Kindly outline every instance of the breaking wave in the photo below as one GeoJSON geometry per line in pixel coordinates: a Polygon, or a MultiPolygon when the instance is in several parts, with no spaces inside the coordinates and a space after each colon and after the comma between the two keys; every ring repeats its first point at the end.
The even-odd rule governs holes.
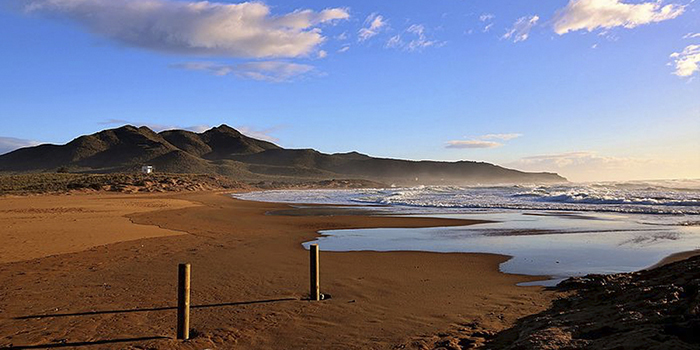
{"type": "Polygon", "coordinates": [[[289,190],[254,192],[236,196],[242,199],[261,201],[297,203],[383,205],[398,207],[447,209],[461,211],[499,209],[544,210],[589,211],[651,214],[679,214],[700,215],[700,180],[676,181],[603,183],[549,185],[481,186],[467,187],[445,186],[422,186],[406,188],[363,189],[351,190],[289,190]]]}

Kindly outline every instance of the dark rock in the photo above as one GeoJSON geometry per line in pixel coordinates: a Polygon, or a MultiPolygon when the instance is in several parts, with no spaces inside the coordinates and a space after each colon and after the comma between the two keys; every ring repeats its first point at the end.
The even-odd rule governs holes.
{"type": "Polygon", "coordinates": [[[556,286],[559,291],[566,292],[566,296],[554,301],[550,309],[538,314],[526,317],[518,321],[514,327],[497,334],[484,345],[486,349],[603,349],[700,349],[700,255],[683,261],[636,273],[608,275],[592,275],[568,279],[556,286]]]}

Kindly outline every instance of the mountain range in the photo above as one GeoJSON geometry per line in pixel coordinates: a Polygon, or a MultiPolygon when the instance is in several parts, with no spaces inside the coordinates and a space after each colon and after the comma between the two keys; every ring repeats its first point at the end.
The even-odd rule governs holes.
{"type": "Polygon", "coordinates": [[[146,127],[127,126],[106,130],[90,135],[81,136],[64,145],[43,144],[38,146],[22,148],[0,156],[0,173],[66,172],[85,173],[137,172],[144,165],[153,165],[157,172],[223,175],[246,181],[295,181],[346,178],[366,179],[403,185],[414,184],[446,184],[563,182],[567,180],[554,173],[532,173],[509,169],[483,162],[463,161],[454,162],[416,161],[372,157],[356,152],[327,154],[311,149],[286,149],[267,141],[251,138],[228,126],[222,125],[200,133],[183,130],[171,130],[156,132],[146,127]]]}

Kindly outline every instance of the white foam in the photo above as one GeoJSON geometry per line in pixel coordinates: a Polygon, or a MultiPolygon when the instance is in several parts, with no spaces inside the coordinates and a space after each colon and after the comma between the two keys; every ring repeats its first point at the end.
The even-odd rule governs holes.
{"type": "Polygon", "coordinates": [[[256,201],[319,204],[337,204],[390,205],[397,209],[410,208],[414,211],[428,212],[447,209],[460,212],[477,211],[488,209],[551,210],[608,212],[651,214],[675,214],[700,215],[700,180],[684,180],[682,181],[641,182],[541,185],[493,186],[483,187],[425,186],[409,188],[366,189],[348,190],[281,190],[254,192],[236,195],[237,198],[256,201]]]}

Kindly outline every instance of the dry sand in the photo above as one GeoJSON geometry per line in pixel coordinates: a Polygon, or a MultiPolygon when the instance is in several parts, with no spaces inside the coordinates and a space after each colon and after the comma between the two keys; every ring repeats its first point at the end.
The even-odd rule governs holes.
{"type": "Polygon", "coordinates": [[[182,200],[141,197],[137,200],[127,196],[87,195],[57,195],[52,196],[8,197],[0,199],[0,243],[0,263],[27,260],[58,254],[77,252],[100,245],[146,238],[183,234],[185,233],[151,226],[135,225],[125,216],[129,214],[168,209],[177,209],[195,206],[193,202],[182,200]]]}
{"type": "Polygon", "coordinates": [[[450,254],[407,252],[321,253],[321,289],[333,298],[319,303],[302,300],[308,291],[308,253],[299,243],[313,239],[319,229],[441,226],[470,224],[462,220],[362,216],[358,215],[314,216],[264,215],[270,211],[289,209],[287,205],[238,201],[222,194],[208,193],[181,194],[40,196],[0,199],[1,250],[0,273],[0,347],[26,348],[213,349],[334,349],[435,348],[442,338],[453,339],[454,345],[476,332],[504,329],[520,317],[546,309],[553,295],[539,287],[518,287],[514,284],[535,278],[500,273],[497,266],[508,257],[485,254],[450,254]],[[177,263],[192,262],[192,340],[185,342],[174,340],[177,263]]]}

